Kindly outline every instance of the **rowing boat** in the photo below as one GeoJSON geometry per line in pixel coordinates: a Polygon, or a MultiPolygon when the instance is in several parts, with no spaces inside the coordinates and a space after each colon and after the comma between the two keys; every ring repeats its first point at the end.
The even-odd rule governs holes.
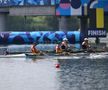
{"type": "Polygon", "coordinates": [[[76,50],[69,52],[64,52],[60,54],[55,54],[55,52],[49,52],[51,51],[45,52],[42,54],[34,54],[30,53],[20,54],[14,54],[4,55],[0,55],[0,58],[23,58],[21,57],[28,58],[34,58],[39,59],[52,58],[52,59],[55,58],[63,59],[64,57],[64,59],[69,58],[67,59],[71,58],[69,59],[73,58],[77,59],[75,58],[83,58],[87,57],[91,58],[98,57],[102,57],[102,54],[104,56],[108,56],[108,52],[106,52],[100,49],[101,50],[89,51],[80,50],[76,50]]]}
{"type": "Polygon", "coordinates": [[[25,54],[12,54],[8,55],[0,55],[0,58],[21,58],[25,57],[25,54]]]}
{"type": "Polygon", "coordinates": [[[35,58],[42,59],[46,57],[46,55],[44,54],[41,55],[39,54],[27,53],[25,53],[26,58],[35,58]]]}
{"type": "Polygon", "coordinates": [[[34,59],[32,58],[39,59],[52,59],[56,60],[69,59],[67,60],[72,59],[97,59],[108,58],[108,52],[102,52],[100,53],[73,53],[69,55],[61,55],[57,54],[49,55],[34,55],[29,53],[27,54],[28,53],[24,54],[19,54],[5,55],[0,55],[0,58],[29,58],[34,59]]]}
{"type": "Polygon", "coordinates": [[[98,58],[103,58],[107,56],[108,58],[108,52],[102,52],[104,51],[100,52],[94,52],[96,53],[92,52],[81,52],[77,53],[79,52],[69,53],[68,52],[60,54],[56,54],[52,53],[53,54],[48,54],[48,53],[44,55],[38,55],[30,53],[26,53],[25,56],[29,58],[34,58],[41,59],[39,58],[43,59],[47,58],[50,59],[48,58],[57,59],[79,59],[84,58],[91,59],[95,58],[93,59],[98,58]]]}

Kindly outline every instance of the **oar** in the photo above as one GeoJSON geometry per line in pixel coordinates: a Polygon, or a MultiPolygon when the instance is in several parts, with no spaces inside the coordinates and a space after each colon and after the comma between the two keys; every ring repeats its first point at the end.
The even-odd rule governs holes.
{"type": "Polygon", "coordinates": [[[41,53],[39,54],[43,55],[48,56],[52,54],[52,53],[56,53],[53,51],[41,51],[41,53]]]}

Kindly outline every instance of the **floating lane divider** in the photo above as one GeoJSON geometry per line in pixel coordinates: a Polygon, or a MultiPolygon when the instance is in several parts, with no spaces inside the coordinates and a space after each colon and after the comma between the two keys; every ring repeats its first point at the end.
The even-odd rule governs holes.
{"type": "Polygon", "coordinates": [[[32,32],[0,32],[0,44],[30,44],[34,42],[42,44],[53,44],[59,42],[57,41],[62,41],[64,37],[65,39],[65,36],[68,40],[70,44],[80,43],[82,41],[83,37],[83,35],[78,31],[70,31],[66,32],[60,31],[34,31],[32,32]]]}

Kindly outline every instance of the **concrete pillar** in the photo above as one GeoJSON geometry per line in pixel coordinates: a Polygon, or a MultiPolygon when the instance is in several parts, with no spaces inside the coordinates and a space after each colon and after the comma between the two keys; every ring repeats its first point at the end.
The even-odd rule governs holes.
{"type": "Polygon", "coordinates": [[[6,29],[6,14],[1,14],[0,12],[0,31],[5,31],[6,29]]]}
{"type": "Polygon", "coordinates": [[[61,16],[59,19],[59,30],[62,31],[67,31],[67,18],[65,16],[61,16]]]}
{"type": "Polygon", "coordinates": [[[80,16],[82,17],[78,17],[80,18],[80,22],[81,32],[84,36],[84,37],[88,37],[87,33],[89,32],[87,32],[88,26],[88,17],[86,16],[80,16]]]}
{"type": "Polygon", "coordinates": [[[84,36],[84,38],[89,36],[87,35],[88,33],[88,29],[87,31],[88,27],[88,22],[89,24],[88,19],[89,21],[88,16],[88,7],[86,3],[85,3],[83,7],[82,5],[82,9],[84,9],[84,12],[82,12],[82,16],[78,16],[78,17],[80,20],[80,29],[81,27],[80,31],[84,36]]]}

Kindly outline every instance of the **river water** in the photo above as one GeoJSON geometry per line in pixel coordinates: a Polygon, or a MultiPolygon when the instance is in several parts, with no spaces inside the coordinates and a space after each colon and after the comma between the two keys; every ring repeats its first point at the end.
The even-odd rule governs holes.
{"type": "Polygon", "coordinates": [[[0,90],[108,90],[108,58],[94,59],[80,58],[82,59],[68,59],[70,60],[64,59],[60,59],[60,60],[48,58],[44,59],[36,59],[26,58],[22,57],[24,58],[0,58],[0,90]],[[60,64],[60,68],[55,68],[56,64],[60,64]]]}

